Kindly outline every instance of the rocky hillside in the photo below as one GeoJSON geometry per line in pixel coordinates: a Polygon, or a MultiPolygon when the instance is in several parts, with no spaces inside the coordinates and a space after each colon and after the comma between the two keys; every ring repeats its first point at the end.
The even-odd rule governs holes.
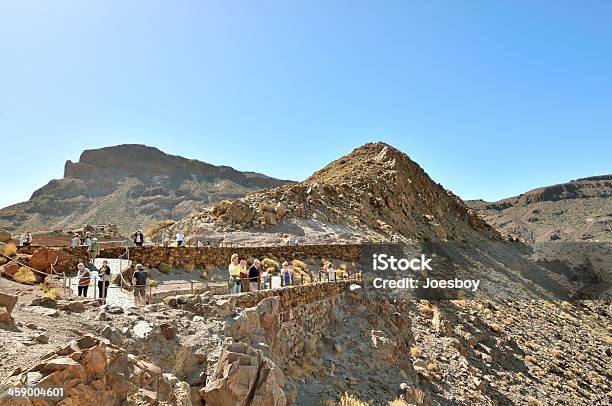
{"type": "Polygon", "coordinates": [[[30,200],[0,210],[0,227],[11,231],[63,229],[76,228],[86,223],[93,224],[115,223],[123,233],[131,232],[136,228],[144,228],[151,222],[169,219],[179,219],[190,213],[199,211],[202,207],[224,199],[239,198],[252,191],[282,185],[289,182],[250,172],[241,172],[227,166],[217,166],[199,161],[166,154],[158,149],[141,145],[121,145],[84,151],[78,162],[66,161],[63,178],[50,181],[47,185],[34,192],[30,200]]]}
{"type": "Polygon", "coordinates": [[[254,241],[269,243],[304,241],[336,241],[443,240],[463,240],[476,232],[492,239],[500,239],[499,233],[482,220],[455,195],[434,182],[425,172],[404,153],[384,143],[370,143],[331,163],[301,183],[251,193],[239,200],[219,202],[212,208],[184,218],[158,236],[159,240],[169,241],[177,231],[184,231],[190,243],[197,240],[254,241]]]}
{"type": "Polygon", "coordinates": [[[477,211],[488,222],[510,236],[517,237],[527,242],[566,241],[589,241],[612,242],[612,175],[599,176],[574,180],[567,183],[539,188],[517,196],[491,203],[480,200],[469,201],[468,205],[477,211]]]}

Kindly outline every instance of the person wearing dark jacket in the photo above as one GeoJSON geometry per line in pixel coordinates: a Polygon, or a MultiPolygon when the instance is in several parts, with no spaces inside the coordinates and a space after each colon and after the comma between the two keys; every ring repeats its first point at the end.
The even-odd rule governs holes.
{"type": "Polygon", "coordinates": [[[137,246],[143,246],[144,242],[144,236],[141,230],[139,230],[135,233],[134,244],[137,246]]]}
{"type": "Polygon", "coordinates": [[[257,259],[255,259],[251,267],[249,268],[248,275],[250,282],[250,291],[254,291],[258,290],[259,285],[258,281],[260,274],[261,262],[257,259]]]}

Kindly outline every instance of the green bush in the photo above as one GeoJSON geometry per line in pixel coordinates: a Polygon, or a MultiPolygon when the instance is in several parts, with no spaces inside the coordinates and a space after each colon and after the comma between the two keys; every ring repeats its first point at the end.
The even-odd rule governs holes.
{"type": "Polygon", "coordinates": [[[264,269],[268,270],[268,268],[273,268],[275,272],[276,271],[280,269],[280,266],[278,262],[270,258],[266,258],[262,261],[261,262],[264,269]]]}
{"type": "Polygon", "coordinates": [[[148,285],[151,286],[155,287],[158,286],[158,282],[157,281],[153,279],[149,279],[148,281],[148,285]]]}

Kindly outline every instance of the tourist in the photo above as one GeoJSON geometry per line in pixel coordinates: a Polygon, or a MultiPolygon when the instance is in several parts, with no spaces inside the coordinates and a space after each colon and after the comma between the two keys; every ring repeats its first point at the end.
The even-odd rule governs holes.
{"type": "Polygon", "coordinates": [[[99,277],[98,284],[98,289],[102,305],[106,304],[106,300],[111,279],[111,270],[106,260],[104,260],[102,266],[98,272],[99,277]]]}
{"type": "Polygon", "coordinates": [[[78,296],[87,297],[87,292],[91,277],[91,273],[89,269],[85,267],[83,263],[79,263],[77,267],[78,269],[77,277],[78,279],[78,296]]]}
{"type": "Polygon", "coordinates": [[[331,263],[328,263],[327,265],[327,269],[328,281],[335,281],[336,279],[336,272],[331,263]]]}
{"type": "Polygon", "coordinates": [[[184,234],[183,233],[179,231],[176,235],[177,248],[178,247],[184,246],[185,238],[184,234]]]}
{"type": "Polygon", "coordinates": [[[23,247],[29,247],[31,244],[32,240],[32,236],[30,231],[27,231],[27,232],[23,234],[20,240],[20,245],[23,247]]]}
{"type": "Polygon", "coordinates": [[[73,247],[75,247],[79,245],[80,239],[78,234],[75,234],[72,238],[70,242],[70,246],[73,247]]]}
{"type": "Polygon", "coordinates": [[[87,232],[83,237],[81,243],[81,245],[89,246],[91,243],[91,238],[89,234],[89,232],[87,232]]]}
{"type": "Polygon", "coordinates": [[[259,281],[261,262],[257,259],[255,259],[249,270],[248,274],[250,282],[250,291],[254,291],[258,290],[259,286],[258,279],[259,281]]]}
{"type": "Polygon", "coordinates": [[[288,262],[286,260],[282,265],[281,277],[283,278],[283,282],[284,286],[291,285],[291,270],[288,262]]]}
{"type": "Polygon", "coordinates": [[[199,239],[197,242],[197,247],[199,248],[203,248],[204,246],[204,245],[199,239]]]}
{"type": "Polygon", "coordinates": [[[142,305],[146,304],[147,299],[146,295],[146,291],[148,284],[149,274],[140,263],[136,265],[136,270],[133,275],[132,279],[132,283],[134,287],[134,301],[135,305],[142,305]]]}
{"type": "Polygon", "coordinates": [[[89,245],[88,249],[88,253],[89,259],[95,261],[96,258],[99,254],[100,250],[100,246],[97,240],[98,239],[94,237],[89,245]]]}
{"type": "Polygon", "coordinates": [[[270,287],[270,276],[267,270],[263,270],[260,274],[261,282],[261,288],[264,289],[269,289],[270,287]]]}
{"type": "Polygon", "coordinates": [[[231,257],[231,261],[228,268],[229,274],[229,279],[228,283],[230,294],[239,293],[240,291],[240,285],[238,282],[240,278],[240,267],[238,254],[233,254],[231,257]]]}
{"type": "Polygon", "coordinates": [[[144,235],[141,230],[137,230],[136,234],[135,232],[134,244],[139,247],[143,246],[144,242],[144,235]]]}
{"type": "Polygon", "coordinates": [[[247,261],[243,258],[240,262],[240,272],[239,276],[240,278],[241,292],[247,292],[250,290],[249,277],[249,273],[247,261]]]}

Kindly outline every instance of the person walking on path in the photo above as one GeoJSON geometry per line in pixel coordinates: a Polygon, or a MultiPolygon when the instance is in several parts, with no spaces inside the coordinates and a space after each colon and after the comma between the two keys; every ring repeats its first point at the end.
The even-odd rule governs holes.
{"type": "Polygon", "coordinates": [[[88,248],[88,255],[90,260],[95,260],[100,251],[100,246],[97,240],[98,239],[94,237],[91,241],[91,243],[88,248]]]}
{"type": "Polygon", "coordinates": [[[140,263],[136,265],[136,270],[133,275],[132,280],[134,288],[134,301],[135,305],[145,305],[147,300],[146,294],[146,290],[148,285],[149,274],[140,263]]]}
{"type": "Polygon", "coordinates": [[[239,276],[240,278],[241,292],[250,292],[249,273],[247,261],[248,260],[242,259],[240,262],[240,272],[239,276]]]}
{"type": "Polygon", "coordinates": [[[229,277],[228,285],[229,285],[230,294],[239,293],[240,291],[240,282],[239,284],[240,276],[240,267],[238,254],[233,254],[231,257],[231,261],[228,267],[229,277]]]}
{"type": "Polygon", "coordinates": [[[82,237],[81,245],[89,246],[91,243],[91,238],[89,234],[89,232],[85,232],[87,233],[82,237]]]}
{"type": "Polygon", "coordinates": [[[255,259],[249,270],[248,274],[250,283],[250,290],[252,291],[256,291],[260,288],[259,287],[258,279],[259,281],[261,262],[257,259],[255,259]]]}
{"type": "Polygon", "coordinates": [[[176,235],[177,248],[178,247],[184,246],[185,241],[185,237],[183,233],[179,231],[176,235]]]}
{"type": "Polygon", "coordinates": [[[136,234],[135,232],[134,244],[138,247],[142,247],[144,243],[144,235],[141,230],[137,230],[136,234]]]}
{"type": "Polygon", "coordinates": [[[83,263],[79,263],[77,267],[78,271],[77,278],[78,276],[78,296],[87,297],[87,293],[91,278],[91,273],[89,269],[85,267],[83,263]]]}
{"type": "Polygon", "coordinates": [[[80,241],[79,235],[77,234],[75,234],[72,238],[70,242],[70,246],[73,247],[75,247],[79,245],[80,241]]]}
{"type": "Polygon", "coordinates": [[[101,304],[103,305],[106,303],[106,299],[108,294],[108,289],[110,284],[111,278],[111,270],[106,260],[105,259],[101,268],[99,269],[98,274],[99,275],[98,286],[99,295],[101,300],[101,304]]]}

